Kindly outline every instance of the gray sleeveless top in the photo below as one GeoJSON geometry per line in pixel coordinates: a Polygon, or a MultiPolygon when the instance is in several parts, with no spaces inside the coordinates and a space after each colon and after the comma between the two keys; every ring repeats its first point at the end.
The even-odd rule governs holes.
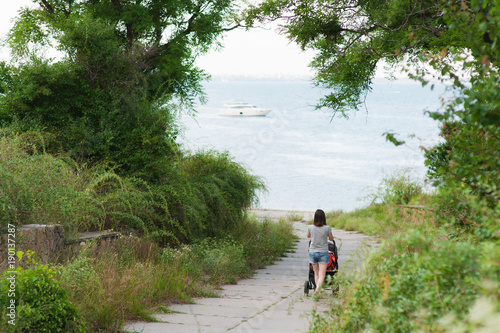
{"type": "Polygon", "coordinates": [[[328,236],[332,230],[329,226],[325,225],[321,227],[317,227],[313,225],[308,226],[308,230],[311,235],[311,241],[310,245],[309,252],[328,252],[328,236]]]}

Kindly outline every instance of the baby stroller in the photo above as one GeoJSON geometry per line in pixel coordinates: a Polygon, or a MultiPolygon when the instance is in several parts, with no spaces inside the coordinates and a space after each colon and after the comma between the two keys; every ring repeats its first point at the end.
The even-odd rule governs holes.
{"type": "MultiPolygon", "coordinates": [[[[328,263],[325,279],[324,286],[330,286],[333,294],[337,293],[339,290],[339,285],[334,283],[334,277],[338,270],[338,250],[336,246],[335,241],[328,241],[329,255],[329,265],[328,263]]],[[[314,276],[314,272],[311,264],[309,264],[309,276],[308,280],[304,284],[304,294],[308,295],[309,290],[315,290],[316,288],[314,276]]]]}

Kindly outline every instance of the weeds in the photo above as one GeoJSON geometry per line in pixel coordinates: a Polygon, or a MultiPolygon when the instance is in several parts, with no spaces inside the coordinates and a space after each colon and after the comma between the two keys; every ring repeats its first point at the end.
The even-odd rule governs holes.
{"type": "Polygon", "coordinates": [[[397,171],[393,174],[384,177],[375,194],[371,195],[372,199],[372,203],[379,202],[393,204],[408,204],[412,198],[419,196],[423,193],[423,183],[413,179],[410,168],[405,168],[397,171]]]}
{"type": "Polygon", "coordinates": [[[18,225],[34,223],[43,224],[63,224],[67,233],[74,234],[80,231],[111,229],[119,230],[132,229],[164,245],[192,241],[197,238],[210,237],[221,237],[243,221],[245,211],[257,198],[256,191],[265,189],[259,178],[250,174],[240,165],[232,161],[228,154],[211,151],[204,151],[191,155],[179,155],[174,163],[164,164],[163,177],[152,183],[136,176],[121,176],[113,165],[104,163],[91,165],[81,165],[64,156],[55,156],[44,153],[45,149],[44,133],[18,134],[5,130],[0,130],[0,213],[0,224],[14,223],[18,225]]]}
{"type": "Polygon", "coordinates": [[[397,177],[398,181],[387,188],[385,203],[373,204],[367,208],[348,213],[338,211],[327,214],[329,224],[337,228],[359,231],[382,238],[382,244],[378,251],[367,256],[363,271],[356,274],[340,274],[336,277],[342,282],[338,303],[332,305],[330,314],[326,316],[315,316],[311,326],[311,332],[362,332],[366,331],[385,332],[470,332],[475,331],[494,332],[499,319],[500,294],[498,288],[500,281],[500,252],[496,243],[492,241],[479,242],[468,234],[462,234],[451,225],[438,227],[433,211],[429,209],[411,209],[399,206],[396,202],[405,203],[428,204],[433,201],[433,197],[416,195],[405,197],[402,193],[413,193],[404,189],[412,189],[403,181],[406,177],[397,177]]]}
{"type": "Polygon", "coordinates": [[[327,213],[327,220],[330,226],[340,229],[351,231],[358,231],[366,234],[383,238],[388,238],[398,232],[403,232],[414,228],[427,227],[431,228],[434,224],[434,220],[432,215],[432,211],[424,209],[412,209],[389,204],[373,204],[364,209],[359,209],[348,213],[341,211],[336,211],[327,213]]]}
{"type": "Polygon", "coordinates": [[[124,236],[111,244],[90,243],[81,248],[79,255],[67,264],[58,267],[58,278],[68,292],[68,297],[78,308],[90,331],[104,330],[113,332],[119,330],[125,319],[141,318],[145,320],[150,320],[149,312],[175,300],[189,303],[192,297],[217,297],[216,290],[220,284],[235,283],[240,278],[250,276],[255,267],[270,263],[291,246],[293,231],[290,225],[282,221],[261,223],[254,220],[247,220],[242,226],[251,236],[241,232],[241,228],[223,238],[208,238],[176,248],[162,248],[150,240],[134,237],[124,236]],[[258,239],[260,243],[256,244],[254,239],[258,239]]]}

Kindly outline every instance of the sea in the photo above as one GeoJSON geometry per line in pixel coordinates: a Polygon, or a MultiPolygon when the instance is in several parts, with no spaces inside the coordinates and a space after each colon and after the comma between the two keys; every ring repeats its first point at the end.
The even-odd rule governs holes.
{"type": "Polygon", "coordinates": [[[422,147],[432,147],[440,142],[438,123],[430,118],[427,112],[441,110],[442,101],[448,94],[445,84],[435,84],[433,88],[408,79],[389,80],[380,78],[374,80],[372,91],[367,94],[365,102],[357,112],[350,112],[348,119],[332,115],[329,110],[317,110],[315,106],[326,91],[313,85],[309,80],[213,80],[203,84],[208,102],[196,106],[197,112],[194,116],[183,114],[180,119],[182,132],[180,140],[186,150],[193,152],[209,149],[229,152],[233,159],[247,168],[251,174],[261,177],[268,190],[259,193],[255,208],[314,211],[319,208],[326,211],[341,210],[346,212],[365,207],[373,201],[385,178],[403,171],[413,180],[426,184],[426,171],[422,147]],[[226,117],[217,115],[226,101],[237,100],[264,108],[271,108],[272,112],[264,117],[226,117]],[[393,132],[406,143],[397,147],[385,139],[385,132],[393,132]]]}

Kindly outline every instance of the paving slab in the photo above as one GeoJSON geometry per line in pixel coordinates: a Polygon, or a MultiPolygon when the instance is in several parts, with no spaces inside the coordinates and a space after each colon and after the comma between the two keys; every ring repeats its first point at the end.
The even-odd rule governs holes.
{"type": "MultiPolygon", "coordinates": [[[[304,295],[303,287],[309,273],[308,254],[307,224],[303,222],[312,220],[315,212],[265,210],[254,210],[253,213],[259,218],[277,219],[291,217],[302,217],[303,221],[292,222],[296,233],[299,238],[293,250],[274,264],[256,271],[252,278],[241,280],[235,285],[227,285],[222,287],[217,298],[194,298],[194,304],[176,304],[169,307],[172,313],[153,315],[160,322],[127,322],[124,326],[124,331],[131,332],[156,333],[162,332],[189,333],[217,333],[221,332],[240,333],[301,333],[308,332],[313,310],[317,313],[328,312],[335,297],[325,290],[323,298],[315,302],[311,296],[304,295]]],[[[355,252],[369,244],[376,244],[371,238],[354,232],[333,229],[333,233],[339,250],[340,269],[352,269],[359,266],[359,259],[363,254],[357,256],[355,252]]]]}
{"type": "MultiPolygon", "coordinates": [[[[215,327],[220,326],[220,317],[208,314],[205,315],[195,314],[178,313],[174,316],[165,314],[155,315],[154,316],[157,320],[171,324],[181,324],[186,325],[186,323],[196,323],[197,326],[204,326],[215,327]]],[[[224,327],[227,325],[231,325],[235,326],[241,322],[245,317],[225,317],[224,320],[224,327]]]]}

